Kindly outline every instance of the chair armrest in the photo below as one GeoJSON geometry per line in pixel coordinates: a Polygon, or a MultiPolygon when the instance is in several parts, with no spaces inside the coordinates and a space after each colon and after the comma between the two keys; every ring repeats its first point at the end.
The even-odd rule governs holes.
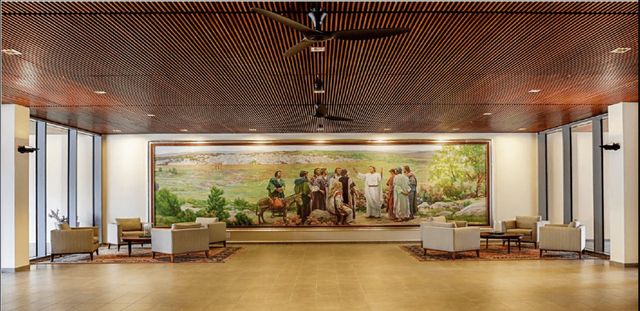
{"type": "Polygon", "coordinates": [[[172,253],[181,253],[188,252],[209,250],[209,230],[206,228],[193,228],[187,229],[171,230],[172,236],[172,253]]]}
{"type": "Polygon", "coordinates": [[[462,228],[454,228],[454,250],[457,251],[473,250],[480,249],[480,227],[464,227],[462,228]]]}
{"type": "Polygon", "coordinates": [[[94,231],[91,229],[76,229],[74,230],[51,230],[51,245],[53,254],[58,254],[82,252],[90,252],[94,250],[93,235],[94,231]]]}
{"type": "Polygon", "coordinates": [[[107,225],[107,243],[114,244],[122,244],[122,227],[115,223],[110,223],[108,224],[107,225]]]}
{"type": "Polygon", "coordinates": [[[152,228],[151,231],[152,251],[156,252],[167,253],[171,253],[172,247],[172,230],[167,228],[152,228]]]}
{"type": "Polygon", "coordinates": [[[533,241],[538,242],[539,242],[540,228],[544,227],[544,226],[549,224],[549,221],[545,221],[547,220],[543,221],[540,221],[536,222],[536,226],[535,227],[533,231],[532,229],[532,237],[533,241]]]}
{"type": "Polygon", "coordinates": [[[514,220],[507,220],[505,221],[501,221],[501,232],[505,232],[509,229],[515,229],[516,227],[516,221],[514,220]]]}
{"type": "Polygon", "coordinates": [[[224,222],[216,222],[214,223],[208,224],[207,227],[209,234],[209,243],[219,242],[226,241],[226,223],[224,222]]]}

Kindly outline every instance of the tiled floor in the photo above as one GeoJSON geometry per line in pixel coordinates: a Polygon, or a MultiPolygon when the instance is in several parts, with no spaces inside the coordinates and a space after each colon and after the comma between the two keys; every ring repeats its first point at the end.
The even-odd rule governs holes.
{"type": "Polygon", "coordinates": [[[638,270],[611,266],[608,262],[599,260],[567,261],[562,260],[482,262],[419,262],[399,248],[397,244],[288,244],[284,245],[243,245],[243,249],[225,264],[165,264],[41,265],[29,272],[2,275],[2,310],[520,310],[638,310],[638,270]]]}

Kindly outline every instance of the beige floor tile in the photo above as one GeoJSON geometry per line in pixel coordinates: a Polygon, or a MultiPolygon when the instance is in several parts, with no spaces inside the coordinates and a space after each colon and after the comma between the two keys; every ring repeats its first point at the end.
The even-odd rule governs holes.
{"type": "Polygon", "coordinates": [[[464,310],[636,310],[638,306],[638,269],[622,269],[602,260],[540,261],[457,261],[419,262],[399,248],[398,244],[379,244],[312,244],[242,245],[243,250],[223,264],[214,264],[40,265],[26,273],[2,274],[2,310],[250,310],[254,311],[265,310],[464,310]]]}

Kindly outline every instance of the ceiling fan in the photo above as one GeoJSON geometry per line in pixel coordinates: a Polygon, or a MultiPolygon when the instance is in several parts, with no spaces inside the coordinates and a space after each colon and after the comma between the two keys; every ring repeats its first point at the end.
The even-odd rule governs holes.
{"type": "Polygon", "coordinates": [[[323,119],[333,121],[341,121],[350,122],[354,120],[352,119],[343,117],[328,115],[328,108],[326,104],[322,104],[319,100],[314,105],[314,113],[312,116],[319,119],[323,119]]]}
{"type": "Polygon", "coordinates": [[[289,49],[284,55],[286,58],[294,55],[306,48],[316,43],[319,43],[334,39],[339,40],[369,40],[399,35],[411,31],[407,28],[391,28],[369,29],[339,30],[341,31],[322,31],[321,28],[322,23],[327,14],[323,9],[313,9],[307,14],[313,23],[313,29],[290,19],[270,11],[258,8],[251,8],[252,11],[274,20],[298,31],[303,34],[303,39],[297,44],[289,49]]]}

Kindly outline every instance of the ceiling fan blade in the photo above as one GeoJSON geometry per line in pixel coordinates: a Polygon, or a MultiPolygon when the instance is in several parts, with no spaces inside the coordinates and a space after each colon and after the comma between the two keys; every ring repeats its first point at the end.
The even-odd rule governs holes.
{"type": "Polygon", "coordinates": [[[297,22],[285,17],[267,10],[262,9],[258,8],[252,8],[251,10],[256,13],[260,14],[266,17],[274,20],[278,22],[286,25],[297,30],[305,33],[314,31],[310,28],[297,22]]]}
{"type": "Polygon", "coordinates": [[[338,31],[333,33],[333,38],[341,40],[367,40],[388,37],[403,34],[412,30],[405,28],[387,28],[385,29],[362,29],[350,30],[338,31]]]}
{"type": "Polygon", "coordinates": [[[341,117],[335,116],[326,115],[324,118],[328,120],[335,121],[344,121],[349,122],[353,121],[353,119],[341,117]]]}
{"type": "Polygon", "coordinates": [[[313,42],[305,40],[303,40],[294,46],[289,49],[284,55],[286,57],[290,57],[300,52],[304,49],[314,44],[313,42]]]}

